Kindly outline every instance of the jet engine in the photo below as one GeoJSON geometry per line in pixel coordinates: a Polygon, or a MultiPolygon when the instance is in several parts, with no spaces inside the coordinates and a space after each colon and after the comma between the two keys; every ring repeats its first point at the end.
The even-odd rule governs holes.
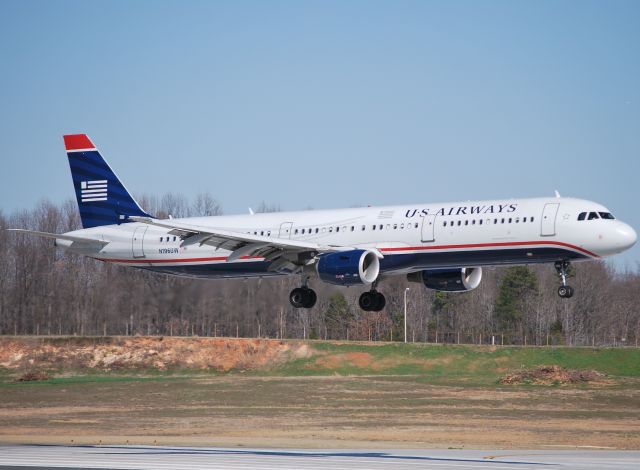
{"type": "Polygon", "coordinates": [[[358,249],[321,255],[317,263],[317,271],[321,280],[328,283],[342,286],[346,286],[362,284],[371,284],[377,279],[380,269],[380,263],[378,255],[374,251],[358,249]]]}
{"type": "Polygon", "coordinates": [[[481,281],[482,275],[482,268],[477,267],[475,268],[441,269],[426,270],[419,272],[408,274],[407,279],[412,282],[422,282],[427,288],[439,291],[458,292],[470,291],[478,287],[481,281]]]}

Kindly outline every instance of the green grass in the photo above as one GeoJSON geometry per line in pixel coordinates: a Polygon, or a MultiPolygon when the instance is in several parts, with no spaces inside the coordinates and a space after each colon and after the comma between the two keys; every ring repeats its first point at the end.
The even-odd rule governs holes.
{"type": "MultiPolygon", "coordinates": [[[[453,385],[494,385],[509,372],[541,365],[557,365],[571,369],[594,369],[614,378],[640,378],[640,349],[628,348],[510,347],[499,347],[464,345],[442,345],[415,343],[358,343],[323,341],[309,341],[309,345],[312,352],[311,357],[289,360],[272,367],[253,370],[234,370],[227,372],[190,370],[185,368],[175,368],[167,370],[147,369],[123,369],[107,372],[91,369],[68,370],[62,369],[48,371],[54,378],[37,383],[50,385],[85,382],[107,382],[157,380],[175,378],[245,374],[252,376],[290,377],[321,376],[361,376],[365,375],[410,377],[412,381],[453,385]]],[[[0,386],[13,385],[29,386],[35,382],[15,382],[23,371],[0,368],[0,386]]],[[[86,346],[96,342],[113,341],[109,338],[73,338],[79,345],[86,346]]],[[[67,337],[53,341],[68,341],[67,337]]]]}
{"type": "Polygon", "coordinates": [[[270,371],[269,375],[300,376],[337,374],[342,375],[420,375],[426,380],[458,380],[475,383],[494,383],[508,371],[553,364],[572,369],[593,369],[614,377],[640,377],[640,349],[600,348],[574,348],[506,347],[434,345],[412,344],[388,344],[376,345],[352,343],[313,342],[313,348],[319,353],[308,358],[290,361],[270,371]],[[365,353],[371,356],[371,365],[360,368],[348,360],[349,353],[365,353]],[[327,366],[330,357],[346,357],[346,359],[327,366]],[[318,358],[328,358],[324,362],[318,358]]]}

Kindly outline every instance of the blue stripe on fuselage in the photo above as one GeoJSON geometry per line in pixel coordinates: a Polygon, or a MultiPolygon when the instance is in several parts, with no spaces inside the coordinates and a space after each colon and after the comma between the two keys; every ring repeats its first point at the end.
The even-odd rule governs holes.
{"type": "MultiPolygon", "coordinates": [[[[561,248],[543,248],[525,248],[492,250],[458,251],[400,254],[386,254],[381,261],[381,273],[391,273],[409,269],[422,270],[426,269],[505,265],[518,264],[548,263],[560,260],[577,260],[590,259],[585,255],[561,248]]],[[[173,275],[203,278],[234,278],[284,275],[284,273],[271,272],[267,270],[271,263],[267,261],[244,261],[240,262],[221,262],[206,264],[167,265],[161,266],[135,266],[140,268],[173,275]]]]}

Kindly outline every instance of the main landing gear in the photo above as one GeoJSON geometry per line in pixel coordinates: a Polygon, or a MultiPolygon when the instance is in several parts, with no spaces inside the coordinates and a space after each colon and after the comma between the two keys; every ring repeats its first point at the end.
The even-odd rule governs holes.
{"type": "Polygon", "coordinates": [[[567,285],[567,272],[570,266],[570,261],[557,261],[554,265],[562,284],[558,289],[558,295],[562,298],[571,298],[574,294],[574,290],[571,286],[567,285]]]}
{"type": "Polygon", "coordinates": [[[289,298],[291,305],[295,308],[302,308],[309,309],[313,307],[316,303],[317,299],[317,295],[314,290],[308,287],[308,277],[303,277],[303,286],[298,288],[293,289],[290,293],[289,298]]]}
{"type": "Polygon", "coordinates": [[[362,293],[359,299],[359,304],[360,308],[364,311],[380,311],[384,308],[386,304],[386,300],[383,294],[379,292],[374,288],[370,291],[362,293]]]}

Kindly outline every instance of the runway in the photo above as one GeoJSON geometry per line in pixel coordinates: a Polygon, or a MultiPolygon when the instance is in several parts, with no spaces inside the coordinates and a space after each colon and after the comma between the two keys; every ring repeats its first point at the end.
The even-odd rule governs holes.
{"type": "Polygon", "coordinates": [[[66,469],[212,469],[302,469],[397,469],[403,468],[418,469],[480,469],[519,470],[556,468],[563,469],[610,469],[625,470],[637,469],[640,465],[640,451],[580,450],[515,450],[510,451],[492,450],[398,450],[375,451],[357,450],[289,450],[230,448],[133,446],[68,446],[9,445],[0,447],[0,469],[43,469],[47,468],[66,469]]]}

